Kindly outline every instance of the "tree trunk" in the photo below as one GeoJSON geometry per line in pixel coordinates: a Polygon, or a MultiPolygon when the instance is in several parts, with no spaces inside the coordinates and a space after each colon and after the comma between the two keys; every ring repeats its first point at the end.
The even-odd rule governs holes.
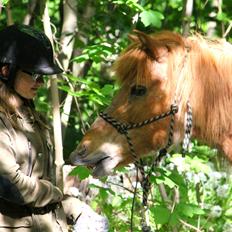
{"type": "MultiPolygon", "coordinates": [[[[75,38],[77,31],[77,21],[76,16],[77,8],[75,0],[69,0],[66,4],[64,8],[64,26],[62,29],[62,36],[66,36],[65,40],[63,40],[62,45],[65,49],[64,50],[60,57],[61,60],[65,58],[63,63],[64,67],[67,71],[70,59],[71,51],[75,53],[74,55],[79,55],[82,51],[77,50],[77,49],[73,51],[73,43],[75,42],[75,38]],[[72,20],[72,25],[70,28],[70,20],[72,20]],[[65,48],[68,46],[72,49],[65,48]]],[[[66,129],[68,124],[69,117],[73,100],[73,96],[67,95],[64,102],[63,111],[61,118],[62,118],[63,132],[63,138],[65,138],[66,129]]],[[[86,24],[86,27],[88,27],[88,22],[95,12],[95,10],[92,6],[92,0],[86,4],[87,5],[83,14],[83,24],[86,24]]],[[[83,72],[86,68],[86,64],[74,63],[72,65],[72,72],[73,76],[77,76],[78,77],[83,76],[83,72]]],[[[80,119],[82,126],[82,131],[84,132],[86,131],[84,123],[81,118],[81,114],[77,98],[75,98],[75,103],[79,116],[80,114],[80,119]]],[[[78,35],[81,37],[79,39],[86,45],[88,40],[88,34],[86,37],[78,35]]],[[[69,85],[72,91],[77,91],[74,86],[69,85]]]]}
{"type": "MultiPolygon", "coordinates": [[[[61,36],[61,40],[62,52],[60,55],[60,61],[65,71],[67,71],[69,67],[70,59],[72,55],[74,46],[77,28],[77,1],[75,0],[65,0],[63,4],[63,24],[61,36]]],[[[63,112],[61,116],[61,119],[63,127],[63,139],[65,136],[65,130],[67,126],[71,109],[73,98],[71,95],[67,95],[65,101],[64,100],[63,112]]]]}
{"type": "MultiPolygon", "coordinates": [[[[54,133],[55,153],[56,183],[57,186],[62,190],[63,190],[63,166],[64,164],[63,155],[62,134],[61,127],[60,108],[58,91],[57,80],[57,75],[52,75],[51,80],[51,94],[53,110],[53,129],[54,133]]],[[[48,10],[47,3],[45,3],[45,7],[44,11],[43,20],[44,30],[46,34],[49,38],[53,45],[52,33],[49,14],[48,15],[48,10]]]]}
{"type": "Polygon", "coordinates": [[[37,0],[31,0],[29,3],[28,7],[28,11],[25,17],[24,16],[23,24],[30,25],[31,20],[33,16],[37,3],[37,0]]]}
{"type": "Polygon", "coordinates": [[[14,24],[14,20],[13,20],[10,4],[10,0],[6,5],[6,10],[7,20],[7,24],[8,26],[14,24]]]}
{"type": "Polygon", "coordinates": [[[182,25],[183,33],[181,33],[185,36],[188,36],[190,31],[190,26],[191,20],[193,9],[193,0],[184,0],[184,4],[183,21],[183,27],[182,25]]]}

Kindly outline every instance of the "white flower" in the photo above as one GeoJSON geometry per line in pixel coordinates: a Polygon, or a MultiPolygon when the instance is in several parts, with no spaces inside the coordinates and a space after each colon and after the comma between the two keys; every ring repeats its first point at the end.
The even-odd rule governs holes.
{"type": "Polygon", "coordinates": [[[184,171],[185,171],[186,167],[185,169],[185,158],[183,157],[176,157],[173,161],[173,162],[177,167],[178,172],[181,173],[184,171]]]}
{"type": "Polygon", "coordinates": [[[230,223],[226,222],[223,227],[223,232],[232,232],[232,223],[230,223]]]}
{"type": "Polygon", "coordinates": [[[173,163],[169,163],[166,167],[168,170],[173,171],[175,167],[175,164],[173,163]]]}
{"type": "Polygon", "coordinates": [[[205,174],[206,173],[200,172],[199,171],[198,175],[200,179],[201,182],[205,183],[207,180],[207,178],[205,174]]]}
{"type": "Polygon", "coordinates": [[[186,174],[185,174],[188,181],[190,182],[194,182],[194,174],[191,172],[186,172],[186,174]]]}
{"type": "Polygon", "coordinates": [[[220,217],[222,213],[222,208],[218,205],[216,205],[212,207],[210,211],[210,215],[212,218],[216,218],[220,217]]]}
{"type": "Polygon", "coordinates": [[[195,174],[194,175],[193,177],[195,178],[193,178],[194,182],[194,184],[198,184],[200,182],[200,178],[199,175],[195,174]]]}
{"type": "Polygon", "coordinates": [[[221,172],[214,171],[216,172],[212,172],[209,174],[210,180],[209,178],[209,182],[208,184],[213,188],[218,188],[218,186],[220,186],[223,179],[225,179],[226,175],[225,173],[221,172]]]}
{"type": "Polygon", "coordinates": [[[229,191],[229,185],[227,184],[223,184],[225,185],[219,186],[216,190],[217,196],[223,198],[227,198],[227,197],[229,193],[228,189],[229,191]]]}
{"type": "Polygon", "coordinates": [[[212,172],[210,175],[210,178],[214,180],[220,180],[222,177],[222,173],[220,172],[214,171],[216,172],[212,172]]]}
{"type": "Polygon", "coordinates": [[[209,210],[212,206],[211,204],[203,203],[200,204],[203,209],[205,209],[209,210]]]}

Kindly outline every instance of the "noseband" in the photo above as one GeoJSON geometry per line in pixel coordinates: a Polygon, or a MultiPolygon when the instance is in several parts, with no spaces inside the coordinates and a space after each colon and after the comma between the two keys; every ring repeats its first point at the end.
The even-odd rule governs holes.
{"type": "Polygon", "coordinates": [[[137,156],[132,142],[128,132],[129,130],[142,127],[170,116],[171,118],[169,130],[169,134],[168,141],[166,145],[163,149],[160,150],[159,155],[159,159],[164,155],[166,154],[167,148],[171,146],[173,138],[174,117],[174,116],[178,111],[178,107],[176,103],[175,103],[171,105],[170,110],[166,112],[159,115],[157,115],[151,118],[138,123],[123,123],[105,113],[106,112],[100,112],[99,116],[101,117],[107,122],[111,125],[121,134],[125,135],[128,143],[129,145],[130,151],[135,162],[137,162],[138,157],[137,156]]]}

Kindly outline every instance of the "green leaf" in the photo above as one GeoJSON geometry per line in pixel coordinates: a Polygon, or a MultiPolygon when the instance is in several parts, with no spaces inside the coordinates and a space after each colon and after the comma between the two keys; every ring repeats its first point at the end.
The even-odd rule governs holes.
{"type": "Polygon", "coordinates": [[[171,188],[175,187],[176,186],[175,182],[173,182],[170,178],[166,177],[160,177],[162,178],[158,177],[156,179],[156,183],[159,184],[163,183],[164,184],[170,187],[171,188]]]}
{"type": "MultiPolygon", "coordinates": [[[[8,0],[2,0],[2,5],[4,5],[8,3],[10,1],[8,0]]],[[[1,4],[0,3],[0,5],[1,5],[1,4]]]]}
{"type": "Polygon", "coordinates": [[[171,213],[165,206],[153,206],[155,207],[151,207],[150,210],[154,218],[154,220],[157,224],[161,224],[162,225],[168,223],[170,219],[171,213]]]}
{"type": "Polygon", "coordinates": [[[184,176],[180,174],[176,171],[175,170],[167,177],[169,178],[175,183],[179,186],[185,186],[186,184],[185,185],[185,180],[184,176]]]}
{"type": "Polygon", "coordinates": [[[140,15],[141,20],[145,27],[149,26],[151,25],[155,27],[160,28],[162,24],[161,20],[165,18],[164,17],[160,12],[151,10],[147,10],[149,11],[143,11],[140,15]]]}
{"type": "Polygon", "coordinates": [[[92,90],[93,91],[98,95],[100,96],[104,96],[99,88],[100,87],[93,87],[92,90]]]}
{"type": "Polygon", "coordinates": [[[127,6],[135,11],[143,11],[144,9],[141,5],[137,3],[137,0],[114,0],[113,3],[119,5],[125,4],[127,6]]]}
{"type": "Polygon", "coordinates": [[[112,201],[112,206],[115,207],[119,207],[122,203],[122,198],[119,196],[115,196],[112,201]]]}
{"type": "Polygon", "coordinates": [[[176,211],[175,211],[171,214],[169,224],[172,226],[174,226],[178,224],[179,223],[179,219],[180,217],[176,211]]]}
{"type": "Polygon", "coordinates": [[[182,4],[183,6],[182,0],[169,0],[169,4],[172,8],[176,9],[177,8],[182,7],[182,4]]]}
{"type": "Polygon", "coordinates": [[[91,173],[89,169],[84,166],[78,166],[72,170],[69,174],[71,176],[77,176],[81,179],[79,180],[87,179],[85,178],[89,177],[90,173],[91,173]]]}
{"type": "Polygon", "coordinates": [[[176,206],[176,209],[179,213],[188,217],[193,217],[195,215],[203,215],[205,214],[204,210],[203,210],[196,205],[192,204],[189,204],[181,203],[176,206]]]}
{"type": "Polygon", "coordinates": [[[225,13],[221,12],[222,13],[218,13],[216,18],[220,21],[225,21],[223,22],[229,21],[229,18],[225,13]]]}
{"type": "Polygon", "coordinates": [[[102,106],[105,105],[104,101],[101,97],[100,99],[97,95],[90,94],[92,95],[89,95],[89,99],[93,101],[94,102],[95,102],[100,105],[102,106]]]}
{"type": "Polygon", "coordinates": [[[107,199],[108,197],[108,190],[104,188],[99,188],[99,194],[102,199],[107,199]]]}
{"type": "Polygon", "coordinates": [[[114,91],[114,86],[112,85],[107,84],[105,85],[104,86],[101,90],[102,94],[105,95],[112,95],[112,94],[114,91]]]}
{"type": "Polygon", "coordinates": [[[59,89],[62,90],[66,92],[68,92],[69,95],[76,97],[84,96],[88,95],[88,94],[82,91],[73,91],[67,86],[59,86],[59,89]]]}
{"type": "Polygon", "coordinates": [[[232,208],[230,208],[225,211],[225,216],[230,217],[232,218],[232,208]]]}
{"type": "Polygon", "coordinates": [[[87,54],[83,54],[81,55],[76,57],[71,60],[71,62],[75,62],[78,63],[85,62],[83,61],[89,60],[89,55],[87,54]]]}

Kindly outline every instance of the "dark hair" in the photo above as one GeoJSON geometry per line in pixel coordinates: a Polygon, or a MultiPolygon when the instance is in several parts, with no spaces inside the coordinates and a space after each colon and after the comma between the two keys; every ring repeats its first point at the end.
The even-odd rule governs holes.
{"type": "Polygon", "coordinates": [[[1,80],[9,87],[13,89],[14,87],[14,86],[16,75],[19,69],[16,65],[7,63],[0,63],[0,68],[5,67],[3,66],[7,66],[9,69],[9,73],[7,77],[0,75],[0,80],[1,80]]]}
{"type": "Polygon", "coordinates": [[[17,129],[21,129],[17,119],[19,114],[18,109],[17,102],[19,101],[18,98],[22,100],[24,104],[30,112],[28,113],[30,113],[41,128],[47,129],[49,128],[47,124],[46,119],[39,113],[35,111],[34,101],[30,99],[26,99],[19,95],[14,89],[14,85],[16,77],[17,72],[19,69],[18,67],[12,64],[2,63],[0,63],[0,68],[1,68],[7,65],[9,68],[9,73],[7,77],[0,75],[0,112],[4,113],[12,125],[13,128],[17,129]]]}

